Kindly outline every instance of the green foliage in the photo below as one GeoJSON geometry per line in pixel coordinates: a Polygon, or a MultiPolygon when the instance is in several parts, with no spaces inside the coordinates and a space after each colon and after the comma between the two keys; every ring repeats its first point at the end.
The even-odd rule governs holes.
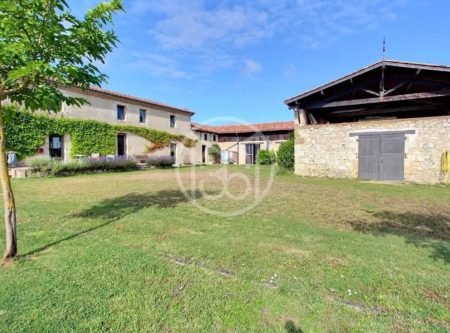
{"type": "Polygon", "coordinates": [[[151,167],[162,168],[171,168],[175,163],[175,157],[171,156],[157,156],[153,157],[149,157],[147,161],[147,165],[151,167]]]}
{"type": "MultiPolygon", "coordinates": [[[[59,88],[75,86],[85,89],[92,85],[100,86],[108,77],[100,71],[96,64],[105,62],[106,55],[114,48],[118,40],[112,28],[112,15],[124,9],[121,0],[113,0],[99,4],[80,19],[73,15],[65,0],[27,0],[7,1],[1,0],[0,8],[0,131],[4,129],[4,114],[2,102],[6,100],[16,103],[32,111],[43,110],[59,112],[62,104],[79,106],[87,101],[82,98],[76,98],[65,95],[59,88]]],[[[11,210],[12,214],[5,214],[5,222],[12,228],[6,228],[8,241],[4,259],[14,257],[17,253],[14,200],[10,199],[5,200],[5,208],[11,210]]],[[[12,193],[12,189],[6,173],[0,178],[4,191],[12,193]]],[[[34,144],[20,147],[24,149],[31,149],[43,135],[32,138],[26,138],[30,141],[35,140],[34,144]]],[[[4,155],[5,142],[2,134],[0,140],[0,154],[4,155]]],[[[35,132],[42,134],[46,129],[37,128],[35,132]]],[[[75,135],[75,142],[81,141],[81,137],[75,135]]],[[[44,123],[50,126],[57,122],[44,123]]],[[[3,160],[2,168],[7,168],[3,160]]]]}
{"type": "Polygon", "coordinates": [[[290,136],[288,140],[280,145],[277,156],[277,162],[280,167],[281,168],[287,170],[294,170],[294,166],[295,156],[294,158],[295,144],[294,137],[290,136]]]}
{"type": "Polygon", "coordinates": [[[119,158],[109,160],[107,159],[102,159],[96,160],[90,159],[75,161],[65,162],[59,159],[53,159],[42,157],[34,157],[27,159],[27,163],[34,171],[54,176],[67,176],[80,173],[103,172],[111,172],[137,170],[138,166],[136,161],[131,159],[119,158]]]}
{"type": "Polygon", "coordinates": [[[81,20],[73,15],[65,0],[23,0],[19,1],[1,1],[0,6],[0,90],[0,100],[8,98],[12,101],[19,102],[27,108],[33,110],[41,109],[58,112],[62,103],[69,105],[79,105],[86,102],[82,99],[65,96],[57,87],[78,86],[82,88],[87,88],[91,85],[99,85],[106,81],[107,76],[101,73],[97,66],[98,63],[104,63],[106,55],[115,47],[118,40],[111,27],[113,14],[123,10],[122,1],[116,0],[102,3],[91,10],[81,20]]]}
{"type": "Polygon", "coordinates": [[[61,161],[57,161],[52,164],[52,169],[50,172],[51,175],[56,176],[68,176],[81,173],[102,172],[121,172],[134,170],[138,169],[137,162],[133,160],[129,159],[116,159],[112,160],[101,160],[97,161],[91,160],[73,161],[65,163],[61,161]]]}
{"type": "Polygon", "coordinates": [[[48,157],[44,156],[34,156],[36,157],[31,157],[26,160],[26,164],[30,167],[35,171],[42,172],[47,172],[51,170],[52,168],[52,162],[55,161],[48,157]]]}
{"type": "Polygon", "coordinates": [[[118,132],[127,132],[135,134],[153,143],[157,143],[163,146],[168,146],[171,141],[183,141],[185,136],[179,135],[175,135],[165,132],[147,128],[128,125],[115,125],[113,128],[118,132]]]}
{"type": "Polygon", "coordinates": [[[212,146],[208,148],[208,154],[213,157],[215,163],[219,163],[221,156],[221,149],[219,145],[217,144],[213,144],[212,146]]]}
{"type": "Polygon", "coordinates": [[[16,107],[5,107],[5,126],[6,146],[8,150],[12,150],[17,152],[19,159],[35,155],[38,147],[44,144],[46,137],[52,134],[69,134],[71,139],[71,155],[73,156],[78,154],[87,155],[98,153],[102,155],[115,154],[116,150],[116,136],[118,132],[126,132],[135,134],[144,138],[153,143],[157,143],[166,146],[173,140],[179,141],[185,138],[182,136],[169,134],[165,132],[147,128],[132,126],[110,125],[106,123],[92,120],[64,119],[45,116],[17,110],[16,107]]]}
{"type": "Polygon", "coordinates": [[[257,161],[258,164],[263,165],[269,165],[274,164],[276,160],[276,156],[274,152],[275,151],[267,150],[259,150],[256,157],[257,161]]]}

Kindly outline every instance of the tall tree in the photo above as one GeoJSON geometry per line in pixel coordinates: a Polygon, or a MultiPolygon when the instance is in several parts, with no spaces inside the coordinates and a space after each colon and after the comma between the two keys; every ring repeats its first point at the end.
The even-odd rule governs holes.
{"type": "Polygon", "coordinates": [[[66,0],[0,0],[0,179],[4,201],[6,247],[3,258],[6,262],[17,255],[17,242],[16,209],[13,192],[8,172],[4,132],[4,104],[9,103],[17,103],[31,111],[40,110],[59,112],[62,104],[82,106],[86,101],[81,98],[66,97],[58,88],[76,86],[86,89],[93,84],[98,86],[106,80],[107,76],[100,71],[96,64],[105,62],[106,55],[115,47],[118,40],[112,28],[112,16],[123,9],[122,0],[113,0],[101,3],[87,12],[83,18],[78,18],[72,14],[66,0]]]}

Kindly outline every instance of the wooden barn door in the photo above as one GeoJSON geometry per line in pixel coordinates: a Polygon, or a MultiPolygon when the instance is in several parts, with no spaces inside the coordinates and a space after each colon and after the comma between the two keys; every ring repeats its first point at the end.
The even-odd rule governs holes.
{"type": "Polygon", "coordinates": [[[404,174],[405,140],[405,134],[380,134],[360,135],[359,138],[358,165],[358,170],[359,178],[363,179],[378,180],[404,180],[404,174]]]}
{"type": "Polygon", "coordinates": [[[405,134],[387,134],[380,137],[380,180],[404,180],[404,169],[405,147],[405,134]]]}

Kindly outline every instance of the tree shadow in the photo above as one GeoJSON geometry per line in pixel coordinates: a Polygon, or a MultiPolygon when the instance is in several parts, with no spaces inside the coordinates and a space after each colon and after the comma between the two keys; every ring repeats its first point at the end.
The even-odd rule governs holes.
{"type": "Polygon", "coordinates": [[[450,238],[450,215],[434,213],[416,213],[410,212],[400,213],[389,211],[382,211],[378,212],[368,212],[376,220],[372,222],[365,220],[348,221],[355,231],[372,234],[378,236],[383,236],[387,234],[393,234],[404,238],[407,243],[415,245],[417,247],[430,248],[433,250],[432,259],[437,260],[442,259],[446,264],[450,263],[450,248],[449,244],[450,238]]]}
{"type": "Polygon", "coordinates": [[[285,326],[284,326],[287,333],[304,333],[304,331],[299,327],[291,320],[287,320],[289,321],[286,321],[285,326]]]}
{"type": "MultiPolygon", "coordinates": [[[[42,252],[51,247],[73,239],[77,237],[107,226],[129,215],[134,214],[143,209],[153,207],[165,209],[173,208],[182,203],[191,202],[180,190],[162,190],[157,192],[141,193],[131,193],[116,198],[106,199],[83,211],[72,215],[73,218],[77,218],[103,221],[104,222],[72,234],[68,236],[52,242],[26,253],[18,256],[18,258],[24,258],[42,252]]],[[[193,197],[197,198],[201,198],[204,194],[197,191],[193,197]]]]}
{"type": "MultiPolygon", "coordinates": [[[[79,213],[72,215],[76,218],[100,219],[115,220],[120,219],[128,215],[136,213],[145,208],[153,207],[165,209],[169,208],[173,208],[182,203],[191,201],[180,190],[162,190],[157,192],[143,193],[132,193],[119,197],[110,199],[106,199],[95,205],[79,213]]],[[[200,198],[204,195],[198,191],[192,196],[196,198],[200,198]]]]}

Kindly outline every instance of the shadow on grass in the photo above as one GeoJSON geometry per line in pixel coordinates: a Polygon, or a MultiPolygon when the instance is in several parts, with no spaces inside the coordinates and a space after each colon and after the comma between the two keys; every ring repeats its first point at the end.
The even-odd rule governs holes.
{"type": "MultiPolygon", "coordinates": [[[[101,219],[114,220],[120,219],[128,215],[136,213],[145,208],[153,207],[165,209],[168,208],[173,208],[182,203],[190,202],[180,190],[161,190],[161,191],[148,193],[132,193],[119,197],[110,199],[106,199],[95,205],[77,214],[72,216],[76,218],[101,219]]],[[[195,194],[195,198],[201,198],[202,194],[200,192],[195,194]]]]}
{"type": "Polygon", "coordinates": [[[436,260],[442,259],[445,263],[450,264],[450,248],[448,244],[450,240],[450,216],[448,215],[433,213],[425,214],[421,214],[409,212],[403,213],[399,213],[388,211],[382,211],[380,212],[369,212],[376,221],[371,222],[363,220],[353,221],[349,221],[349,223],[355,231],[381,236],[388,234],[396,235],[404,238],[408,244],[412,244],[418,247],[429,248],[433,250],[432,258],[436,260]]]}
{"type": "MultiPolygon", "coordinates": [[[[189,201],[180,190],[162,190],[157,192],[143,193],[131,193],[123,196],[110,199],[106,199],[91,207],[79,213],[72,215],[72,217],[77,218],[96,220],[101,220],[105,222],[99,224],[52,242],[19,256],[19,258],[27,257],[41,252],[51,247],[59,244],[63,242],[69,241],[77,237],[107,226],[123,218],[128,215],[136,213],[143,209],[151,207],[164,208],[173,208],[182,203],[189,202],[189,201]]],[[[202,198],[201,192],[195,194],[195,198],[202,198]]]]}
{"type": "Polygon", "coordinates": [[[287,320],[285,324],[285,329],[287,333],[304,333],[304,332],[300,327],[296,326],[296,324],[291,320],[287,320]]]}

